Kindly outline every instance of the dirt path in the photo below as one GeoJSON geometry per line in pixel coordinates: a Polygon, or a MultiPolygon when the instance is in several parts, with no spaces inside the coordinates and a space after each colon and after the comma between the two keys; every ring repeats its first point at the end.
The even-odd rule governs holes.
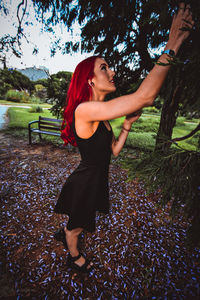
{"type": "Polygon", "coordinates": [[[54,232],[66,223],[67,218],[55,215],[53,209],[60,190],[67,177],[79,163],[79,154],[62,147],[58,147],[51,144],[36,144],[29,146],[25,141],[4,135],[0,133],[0,150],[1,210],[0,223],[1,257],[0,298],[13,297],[13,299],[49,299],[172,299],[198,299],[200,271],[199,259],[200,253],[199,249],[188,249],[185,244],[187,224],[181,216],[172,224],[167,210],[157,208],[155,197],[146,195],[141,184],[135,181],[127,182],[127,173],[115,164],[111,164],[110,171],[110,199],[111,207],[109,216],[97,215],[97,226],[95,234],[85,234],[83,251],[94,261],[94,270],[88,275],[79,275],[73,279],[73,272],[66,267],[66,256],[68,252],[60,243],[55,241],[53,237],[54,232]]]}

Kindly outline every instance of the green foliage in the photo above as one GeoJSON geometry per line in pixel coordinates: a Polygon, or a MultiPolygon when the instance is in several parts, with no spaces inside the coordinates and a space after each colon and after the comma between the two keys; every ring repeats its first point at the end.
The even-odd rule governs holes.
{"type": "Polygon", "coordinates": [[[47,93],[49,101],[53,104],[52,108],[51,109],[52,114],[58,118],[62,115],[63,107],[65,106],[66,102],[66,97],[69,84],[72,76],[72,72],[66,72],[62,71],[52,75],[48,78],[47,83],[47,93]]]}
{"type": "Polygon", "coordinates": [[[2,98],[3,98],[8,90],[12,88],[13,89],[15,89],[19,91],[26,90],[31,94],[32,93],[34,89],[34,85],[33,84],[28,77],[15,70],[7,69],[2,70],[0,69],[0,94],[2,98]]]}
{"type": "Polygon", "coordinates": [[[157,114],[159,113],[159,108],[158,110],[155,106],[151,106],[149,107],[145,107],[143,110],[144,113],[148,113],[157,114]]]}
{"type": "Polygon", "coordinates": [[[43,85],[40,83],[38,83],[34,85],[35,90],[34,92],[34,96],[40,99],[41,100],[45,101],[47,97],[47,88],[43,85]]]}
{"type": "Polygon", "coordinates": [[[30,102],[34,104],[39,104],[41,101],[41,99],[35,96],[32,96],[30,102]]]}
{"type": "Polygon", "coordinates": [[[8,101],[17,102],[26,103],[30,102],[30,97],[28,93],[24,91],[10,90],[6,93],[5,97],[8,101]]]}
{"type": "Polygon", "coordinates": [[[42,113],[43,112],[43,108],[40,106],[32,106],[29,110],[30,113],[42,113]]]}
{"type": "Polygon", "coordinates": [[[0,78],[0,99],[4,99],[6,94],[8,90],[12,89],[12,85],[5,82],[3,82],[0,78]]]}
{"type": "Polygon", "coordinates": [[[36,81],[34,81],[34,86],[38,85],[42,85],[43,87],[47,87],[48,85],[48,79],[47,79],[43,78],[45,79],[40,79],[36,81]]]}
{"type": "Polygon", "coordinates": [[[145,151],[151,150],[151,152],[154,148],[155,144],[155,133],[149,132],[141,132],[143,131],[135,133],[133,132],[129,133],[129,135],[126,142],[126,146],[132,148],[137,148],[143,150],[147,150],[145,151]]]}
{"type": "Polygon", "coordinates": [[[191,222],[191,226],[189,230],[189,237],[193,242],[200,243],[200,234],[199,236],[200,224],[199,222],[200,216],[200,152],[192,151],[171,151],[168,156],[164,156],[158,153],[145,154],[144,156],[139,159],[133,160],[126,160],[124,164],[129,167],[129,175],[131,179],[137,177],[143,181],[149,193],[158,191],[163,195],[158,197],[159,203],[163,206],[170,203],[172,217],[178,213],[184,212],[187,217],[191,222]]]}

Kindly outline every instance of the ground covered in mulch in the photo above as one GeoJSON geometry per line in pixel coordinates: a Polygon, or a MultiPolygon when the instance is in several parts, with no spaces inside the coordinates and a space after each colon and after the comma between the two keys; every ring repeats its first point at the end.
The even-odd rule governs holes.
{"type": "Polygon", "coordinates": [[[109,216],[97,215],[97,231],[93,234],[84,234],[83,250],[94,263],[94,268],[89,275],[78,275],[74,277],[73,271],[66,266],[66,257],[68,252],[62,245],[54,239],[54,232],[68,222],[66,217],[60,216],[53,213],[53,209],[60,190],[67,177],[78,165],[80,157],[78,153],[63,147],[44,143],[40,143],[29,146],[25,141],[1,134],[0,139],[1,148],[0,152],[1,184],[1,214],[0,222],[1,258],[0,297],[4,299],[48,299],[168,299],[198,299],[200,292],[200,265],[199,261],[200,249],[196,248],[188,248],[185,243],[188,224],[181,215],[172,223],[167,209],[159,209],[156,204],[156,196],[148,196],[144,190],[142,184],[136,181],[127,181],[127,174],[115,161],[110,166],[110,198],[111,208],[109,216]]]}

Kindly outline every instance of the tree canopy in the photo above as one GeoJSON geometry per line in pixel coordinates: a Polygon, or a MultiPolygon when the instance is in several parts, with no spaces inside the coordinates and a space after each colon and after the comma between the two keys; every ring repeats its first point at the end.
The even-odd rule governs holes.
{"type": "Polygon", "coordinates": [[[52,74],[46,81],[47,93],[48,99],[54,104],[51,110],[53,114],[59,117],[62,115],[62,111],[64,106],[65,106],[66,100],[67,91],[72,75],[73,74],[70,72],[61,71],[56,74],[52,74]]]}

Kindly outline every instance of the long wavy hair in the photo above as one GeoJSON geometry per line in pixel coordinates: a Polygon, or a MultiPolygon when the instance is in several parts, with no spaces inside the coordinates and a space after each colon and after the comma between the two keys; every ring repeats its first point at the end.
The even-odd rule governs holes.
{"type": "Polygon", "coordinates": [[[70,83],[69,88],[67,93],[66,104],[64,111],[64,119],[62,125],[61,133],[61,137],[64,141],[65,144],[71,143],[73,146],[77,146],[72,128],[73,114],[77,106],[81,103],[89,100],[92,94],[92,87],[88,84],[88,80],[94,78],[94,66],[96,59],[100,56],[91,56],[78,64],[74,72],[70,83]]]}

